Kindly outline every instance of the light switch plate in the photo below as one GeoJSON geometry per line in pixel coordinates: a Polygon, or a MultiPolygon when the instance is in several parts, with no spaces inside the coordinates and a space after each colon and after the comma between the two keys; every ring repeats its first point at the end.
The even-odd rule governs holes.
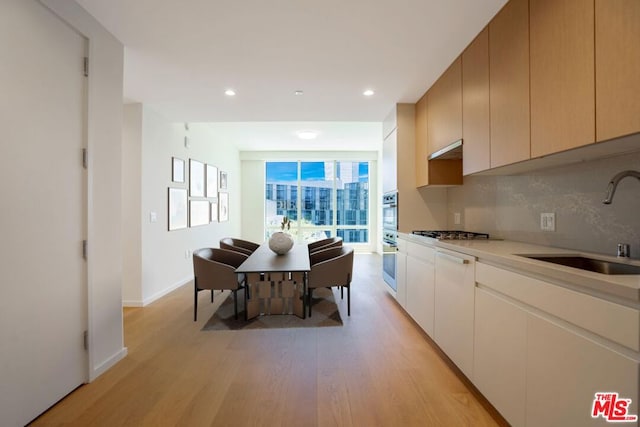
{"type": "Polygon", "coordinates": [[[555,213],[541,213],[540,218],[540,229],[543,231],[555,231],[555,213]]]}
{"type": "Polygon", "coordinates": [[[459,212],[455,212],[454,215],[454,224],[456,225],[460,225],[461,223],[461,214],[459,212]]]}
{"type": "Polygon", "coordinates": [[[150,222],[153,223],[157,221],[157,213],[155,212],[150,212],[150,222]]]}

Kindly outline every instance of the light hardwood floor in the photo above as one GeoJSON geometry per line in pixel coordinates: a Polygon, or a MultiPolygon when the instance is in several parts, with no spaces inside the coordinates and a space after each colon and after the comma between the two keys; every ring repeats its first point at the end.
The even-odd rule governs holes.
{"type": "Polygon", "coordinates": [[[339,426],[489,426],[506,424],[476,391],[458,376],[429,339],[401,309],[386,291],[381,276],[381,257],[377,255],[355,255],[351,318],[346,316],[346,299],[340,302],[339,291],[334,290],[344,322],[343,327],[229,331],[200,331],[222,299],[216,295],[216,303],[210,304],[208,292],[200,292],[198,322],[192,321],[193,299],[191,283],[144,308],[128,308],[124,310],[125,340],[128,356],[92,383],[79,388],[35,421],[34,426],[339,426]]]}

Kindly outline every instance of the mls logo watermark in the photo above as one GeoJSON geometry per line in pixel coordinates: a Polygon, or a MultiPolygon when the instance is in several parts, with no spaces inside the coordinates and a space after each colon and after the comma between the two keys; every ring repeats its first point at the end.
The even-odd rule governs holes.
{"type": "Polygon", "coordinates": [[[599,392],[595,394],[592,408],[591,417],[594,418],[602,417],[608,422],[634,422],[638,420],[637,415],[632,415],[628,413],[632,400],[630,399],[620,398],[618,392],[599,392]]]}

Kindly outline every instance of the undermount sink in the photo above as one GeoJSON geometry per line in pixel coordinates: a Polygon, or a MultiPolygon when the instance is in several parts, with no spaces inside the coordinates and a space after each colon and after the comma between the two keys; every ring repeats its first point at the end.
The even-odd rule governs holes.
{"type": "Polygon", "coordinates": [[[611,275],[640,275],[640,266],[619,263],[580,256],[572,255],[563,256],[561,255],[518,255],[528,258],[552,263],[584,270],[611,275]]]}

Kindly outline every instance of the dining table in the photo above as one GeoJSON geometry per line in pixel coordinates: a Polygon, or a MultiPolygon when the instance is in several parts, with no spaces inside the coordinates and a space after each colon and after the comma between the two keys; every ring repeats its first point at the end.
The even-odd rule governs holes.
{"type": "Polygon", "coordinates": [[[293,314],[304,319],[306,315],[306,303],[305,299],[307,287],[308,275],[311,269],[308,248],[306,244],[296,244],[285,254],[279,255],[271,250],[267,242],[260,245],[236,270],[236,273],[245,275],[245,319],[251,319],[260,315],[293,314]]]}

